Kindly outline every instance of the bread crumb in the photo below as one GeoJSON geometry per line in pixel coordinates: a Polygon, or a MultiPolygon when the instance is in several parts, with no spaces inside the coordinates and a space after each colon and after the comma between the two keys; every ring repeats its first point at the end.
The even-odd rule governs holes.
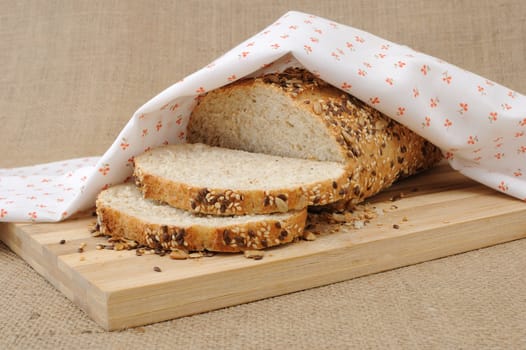
{"type": "Polygon", "coordinates": [[[358,220],[353,223],[353,227],[356,229],[360,229],[364,227],[365,225],[363,221],[359,220],[358,220]]]}

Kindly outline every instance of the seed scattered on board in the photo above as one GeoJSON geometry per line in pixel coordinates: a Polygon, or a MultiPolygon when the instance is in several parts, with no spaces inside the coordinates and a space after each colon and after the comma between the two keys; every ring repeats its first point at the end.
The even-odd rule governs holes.
{"type": "Polygon", "coordinates": [[[84,252],[84,248],[88,245],[86,244],[88,243],[82,242],[77,250],[80,253],[84,252]]]}
{"type": "Polygon", "coordinates": [[[259,250],[247,250],[245,251],[244,252],[244,256],[247,258],[257,260],[261,260],[264,256],[264,252],[259,250]]]}

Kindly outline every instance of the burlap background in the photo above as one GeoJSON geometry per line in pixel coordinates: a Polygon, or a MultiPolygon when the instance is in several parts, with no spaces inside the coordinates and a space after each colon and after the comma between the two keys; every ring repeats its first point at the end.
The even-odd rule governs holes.
{"type": "MultiPolygon", "coordinates": [[[[156,1],[0,0],[0,167],[18,166],[103,153],[136,109],[147,100],[177,80],[205,65],[223,52],[260,30],[291,9],[312,13],[354,26],[443,59],[503,84],[522,93],[526,93],[526,3],[520,0],[424,1],[337,1],[242,0],[216,1],[156,1]]],[[[106,333],[8,249],[0,243],[0,348],[220,348],[332,348],[388,348],[392,349],[453,348],[526,348],[526,239],[498,246],[341,283],[240,306],[121,332],[106,333]]]]}

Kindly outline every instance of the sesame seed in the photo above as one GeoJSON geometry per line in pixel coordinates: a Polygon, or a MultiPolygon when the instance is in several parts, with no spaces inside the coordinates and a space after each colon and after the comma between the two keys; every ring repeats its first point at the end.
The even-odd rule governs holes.
{"type": "Polygon", "coordinates": [[[286,212],[289,210],[288,205],[286,201],[286,198],[285,200],[280,197],[281,195],[275,198],[276,208],[277,206],[278,211],[282,212],[286,212]]]}

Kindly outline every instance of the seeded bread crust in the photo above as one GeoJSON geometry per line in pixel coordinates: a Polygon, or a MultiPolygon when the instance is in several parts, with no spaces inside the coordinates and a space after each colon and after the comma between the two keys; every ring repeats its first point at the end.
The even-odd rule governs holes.
{"type": "MultiPolygon", "coordinates": [[[[285,156],[342,162],[347,165],[347,180],[342,194],[344,199],[337,203],[340,208],[354,205],[390,186],[398,179],[432,167],[442,158],[441,151],[419,135],[352,96],[326,83],[304,69],[290,68],[284,72],[239,81],[201,96],[191,115],[188,127],[187,141],[192,143],[199,142],[210,145],[285,156]],[[272,140],[272,135],[287,127],[286,121],[281,122],[279,114],[270,122],[263,120],[269,113],[273,113],[272,99],[260,96],[275,97],[280,105],[287,105],[274,113],[302,113],[306,124],[315,124],[310,130],[322,128],[325,136],[315,139],[299,136],[294,140],[286,140],[291,144],[280,147],[273,146],[281,140],[272,140]],[[244,134],[259,127],[268,129],[267,140],[255,136],[251,139],[243,138],[244,134]],[[254,128],[254,120],[262,120],[261,124],[254,128]],[[278,129],[272,129],[274,124],[279,125],[278,129]]],[[[289,125],[301,132],[305,128],[301,125],[289,125]]]]}
{"type": "MultiPolygon", "coordinates": [[[[231,215],[264,214],[304,209],[309,205],[325,205],[341,199],[347,192],[350,184],[345,171],[341,171],[339,177],[333,178],[326,177],[313,183],[307,183],[296,186],[277,189],[262,188],[258,189],[228,188],[195,187],[188,183],[189,179],[184,182],[168,178],[159,174],[161,153],[171,153],[175,156],[179,152],[190,154],[197,152],[207,152],[213,148],[209,146],[193,144],[180,144],[161,147],[149,151],[134,158],[134,175],[136,184],[146,198],[153,199],[181,209],[197,213],[225,216],[231,215]]],[[[290,160],[286,158],[250,153],[250,156],[262,160],[258,164],[258,168],[269,167],[276,167],[276,159],[284,163],[290,160]]],[[[228,152],[232,154],[239,154],[239,162],[243,162],[243,156],[247,153],[214,147],[214,151],[220,155],[228,152]]],[[[186,165],[182,160],[178,164],[169,165],[174,173],[186,165]]],[[[234,176],[244,176],[237,173],[236,165],[232,164],[226,168],[234,176]]],[[[344,169],[336,163],[323,162],[322,166],[344,169]]],[[[194,172],[203,172],[205,165],[200,165],[194,172]]],[[[321,162],[302,161],[305,165],[321,162]]]]}
{"type": "MultiPolygon", "coordinates": [[[[208,226],[197,222],[185,225],[165,225],[139,218],[130,211],[117,208],[111,202],[120,200],[115,192],[124,186],[130,187],[130,190],[138,191],[133,184],[122,184],[110,188],[100,193],[96,203],[99,229],[101,233],[117,238],[122,237],[136,241],[140,244],[156,249],[164,250],[177,249],[192,251],[238,252],[246,250],[257,250],[292,242],[302,237],[307,215],[306,209],[298,211],[291,211],[278,219],[271,217],[274,215],[263,215],[245,223],[212,225],[208,226]]],[[[157,205],[150,201],[139,197],[135,200],[147,201],[152,203],[150,210],[154,213],[157,205]]],[[[229,218],[224,218],[225,223],[229,218]]]]}

